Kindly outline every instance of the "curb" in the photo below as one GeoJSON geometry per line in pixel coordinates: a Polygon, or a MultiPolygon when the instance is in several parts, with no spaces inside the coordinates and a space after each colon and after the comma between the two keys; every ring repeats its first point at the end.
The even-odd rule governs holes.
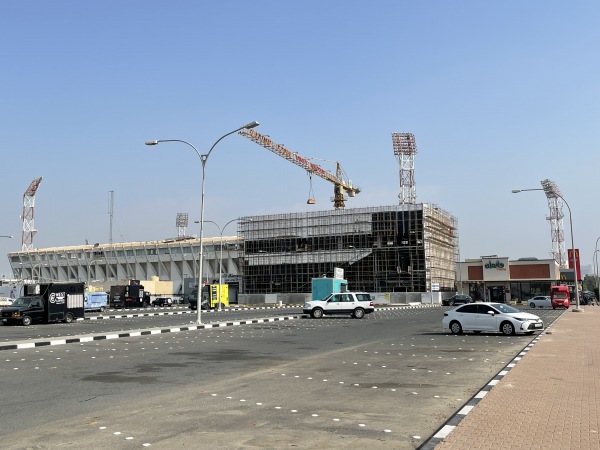
{"type": "Polygon", "coordinates": [[[193,325],[181,327],[148,329],[121,333],[111,333],[95,335],[86,335],[78,337],[68,338],[57,338],[41,341],[16,343],[12,344],[0,345],[0,351],[5,350],[27,349],[37,347],[63,345],[73,343],[77,343],[116,339],[149,335],[170,333],[174,333],[182,331],[190,331],[202,329],[218,328],[230,326],[238,326],[243,325],[299,319],[301,315],[290,316],[259,319],[252,319],[240,321],[222,322],[198,325],[193,325]]]}

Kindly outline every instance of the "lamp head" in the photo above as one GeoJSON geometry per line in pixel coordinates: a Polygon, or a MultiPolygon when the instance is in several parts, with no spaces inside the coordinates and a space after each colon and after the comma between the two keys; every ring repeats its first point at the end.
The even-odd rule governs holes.
{"type": "Polygon", "coordinates": [[[255,121],[254,121],[247,124],[242,128],[244,128],[248,129],[257,127],[258,125],[259,127],[259,122],[255,121]]]}
{"type": "Polygon", "coordinates": [[[513,188],[512,193],[518,193],[522,191],[519,189],[514,189],[513,188]]]}
{"type": "Polygon", "coordinates": [[[145,145],[149,145],[149,146],[153,145],[157,145],[159,142],[156,140],[149,140],[145,142],[145,145]]]}

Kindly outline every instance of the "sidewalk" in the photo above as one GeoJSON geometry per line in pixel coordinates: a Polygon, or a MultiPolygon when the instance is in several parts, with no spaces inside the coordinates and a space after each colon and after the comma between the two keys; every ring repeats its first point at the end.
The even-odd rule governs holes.
{"type": "Polygon", "coordinates": [[[435,450],[497,449],[600,449],[600,307],[586,306],[584,312],[576,313],[571,310],[567,311],[550,327],[542,334],[522,357],[481,399],[473,409],[468,410],[455,428],[438,431],[438,437],[443,438],[435,450]]]}

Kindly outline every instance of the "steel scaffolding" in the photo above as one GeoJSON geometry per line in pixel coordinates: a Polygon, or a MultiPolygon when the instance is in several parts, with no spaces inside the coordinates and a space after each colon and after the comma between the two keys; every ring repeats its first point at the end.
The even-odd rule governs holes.
{"type": "Polygon", "coordinates": [[[442,291],[455,291],[455,267],[458,241],[457,222],[453,216],[432,204],[405,204],[404,205],[257,216],[243,217],[238,226],[238,235],[244,241],[242,270],[246,293],[291,293],[310,292],[312,277],[333,276],[335,267],[343,269],[350,289],[371,292],[430,292],[432,283],[438,283],[442,291]]]}

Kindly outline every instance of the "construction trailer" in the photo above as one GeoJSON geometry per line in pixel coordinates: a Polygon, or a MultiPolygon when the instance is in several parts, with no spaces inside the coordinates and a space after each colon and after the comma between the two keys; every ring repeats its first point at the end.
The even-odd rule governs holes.
{"type": "Polygon", "coordinates": [[[246,294],[311,292],[312,278],[333,277],[336,267],[343,269],[349,290],[367,292],[430,292],[433,283],[440,291],[455,292],[456,265],[458,258],[458,242],[457,219],[437,206],[430,204],[400,204],[402,205],[243,217],[238,224],[238,234],[243,240],[243,277],[246,294]]]}
{"type": "Polygon", "coordinates": [[[339,293],[346,292],[348,283],[347,280],[339,278],[321,277],[323,278],[316,278],[312,279],[311,300],[322,300],[329,296],[330,294],[335,293],[339,293]]]}

